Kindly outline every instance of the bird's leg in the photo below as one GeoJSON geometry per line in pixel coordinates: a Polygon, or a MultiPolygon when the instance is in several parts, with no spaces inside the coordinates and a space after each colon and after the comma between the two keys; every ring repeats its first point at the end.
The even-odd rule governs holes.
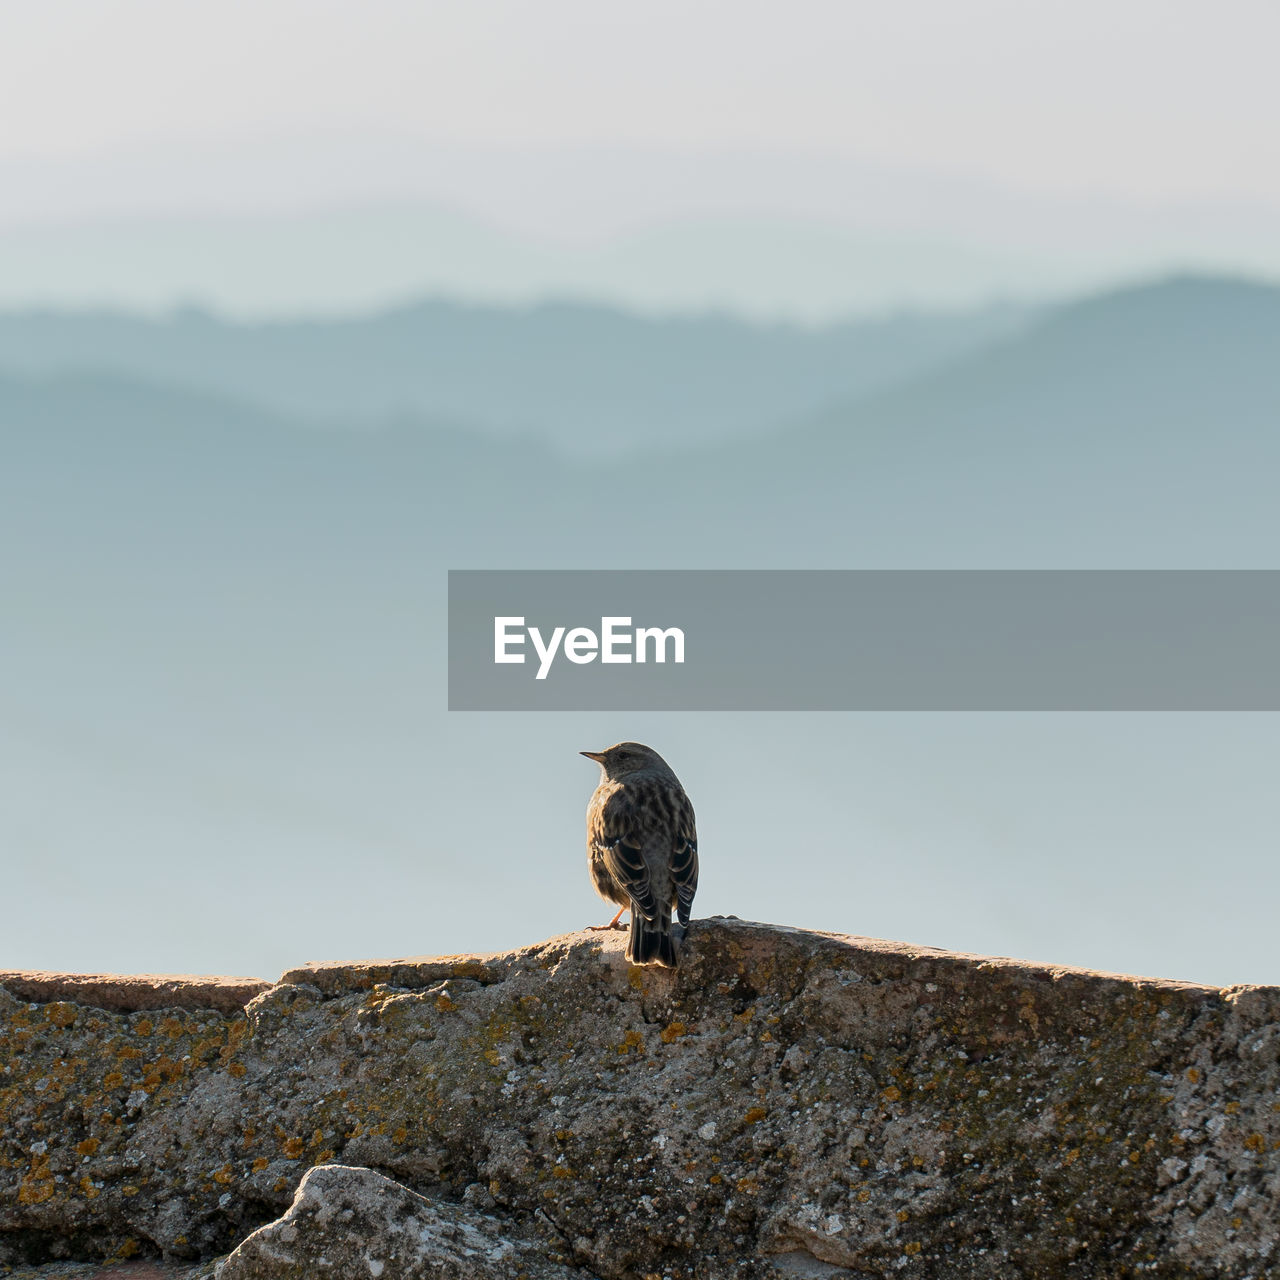
{"type": "Polygon", "coordinates": [[[627,927],[619,923],[621,916],[627,908],[621,906],[613,919],[608,924],[602,925],[593,925],[586,927],[591,931],[604,931],[616,929],[626,929],[627,927]]]}

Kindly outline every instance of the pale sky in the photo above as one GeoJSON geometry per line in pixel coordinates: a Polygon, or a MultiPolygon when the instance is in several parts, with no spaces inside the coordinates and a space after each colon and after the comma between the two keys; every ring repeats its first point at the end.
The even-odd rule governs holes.
{"type": "Polygon", "coordinates": [[[165,143],[353,132],[392,133],[461,144],[626,145],[686,151],[727,148],[830,152],[911,169],[967,175],[1026,188],[1149,200],[1280,203],[1280,78],[1275,73],[1280,7],[1266,0],[1190,3],[1185,0],[1075,0],[1070,4],[1029,4],[1024,0],[775,0],[649,0],[625,5],[594,0],[448,0],[222,0],[0,1],[0,160],[41,160],[165,143]]]}
{"type": "Polygon", "coordinates": [[[999,0],[466,0],[0,0],[0,305],[113,305],[159,311],[191,300],[242,316],[367,309],[435,293],[509,304],[564,295],[656,311],[718,309],[806,321],[906,307],[977,306],[993,300],[1053,298],[1174,271],[1201,270],[1280,278],[1279,6],[1271,0],[1075,0],[1074,4],[999,0]]]}

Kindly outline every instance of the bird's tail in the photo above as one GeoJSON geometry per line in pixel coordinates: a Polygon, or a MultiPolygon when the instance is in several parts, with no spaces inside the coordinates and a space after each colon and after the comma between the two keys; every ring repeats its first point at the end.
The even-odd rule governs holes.
{"type": "Polygon", "coordinates": [[[626,951],[626,958],[636,965],[653,964],[670,968],[677,967],[678,955],[671,931],[670,909],[660,913],[656,920],[647,920],[633,908],[631,912],[631,925],[626,951]]]}

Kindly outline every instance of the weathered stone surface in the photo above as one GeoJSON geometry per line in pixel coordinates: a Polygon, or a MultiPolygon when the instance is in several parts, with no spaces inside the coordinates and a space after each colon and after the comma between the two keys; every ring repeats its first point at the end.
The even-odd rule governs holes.
{"type": "Polygon", "coordinates": [[[509,1280],[516,1275],[531,1280],[587,1280],[584,1273],[546,1260],[547,1243],[464,1205],[432,1201],[369,1169],[326,1164],[308,1170],[286,1215],[250,1235],[215,1271],[216,1280],[310,1280],[324,1276],[378,1280],[509,1280]]]}
{"type": "Polygon", "coordinates": [[[162,1262],[150,1259],[140,1262],[115,1262],[108,1264],[96,1262],[49,1262],[37,1267],[17,1267],[3,1273],[11,1280],[211,1280],[215,1270],[211,1263],[184,1263],[162,1262]]]}
{"type": "Polygon", "coordinates": [[[442,1215],[469,1195],[517,1234],[543,1222],[553,1233],[544,1259],[601,1277],[903,1276],[1280,1277],[1280,988],[1211,988],[1053,968],[719,919],[695,923],[675,973],[628,967],[621,935],[577,934],[504,955],[303,967],[255,997],[241,1017],[198,1008],[126,1013],[0,996],[0,1259],[19,1260],[157,1251],[178,1257],[212,1257],[287,1209],[308,1167],[336,1162],[370,1167],[427,1197],[442,1215]]]}
{"type": "Polygon", "coordinates": [[[68,1001],[84,1006],[119,1012],[180,1008],[192,1009],[209,1008],[228,1014],[238,1014],[250,999],[274,985],[260,979],[238,977],[175,975],[68,974],[38,971],[0,971],[0,985],[18,999],[37,1002],[68,1001]]]}
{"type": "Polygon", "coordinates": [[[185,1264],[148,1259],[138,1261],[108,1264],[64,1262],[29,1267],[21,1266],[6,1272],[10,1280],[213,1280],[213,1263],[185,1264]]]}

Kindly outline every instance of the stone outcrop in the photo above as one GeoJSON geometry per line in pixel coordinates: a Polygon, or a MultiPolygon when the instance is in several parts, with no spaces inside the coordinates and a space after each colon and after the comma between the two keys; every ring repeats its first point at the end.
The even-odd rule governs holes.
{"type": "Polygon", "coordinates": [[[397,1277],[401,1280],[509,1280],[518,1275],[530,1280],[576,1280],[581,1272],[546,1260],[548,1240],[470,1207],[424,1197],[371,1169],[320,1164],[305,1173],[291,1207],[283,1217],[253,1233],[214,1269],[215,1280],[308,1280],[325,1274],[336,1277],[397,1277]]]}
{"type": "Polygon", "coordinates": [[[598,1278],[852,1276],[1280,1277],[1280,988],[1216,988],[1063,969],[721,919],[695,922],[677,972],[628,967],[621,934],[575,934],[502,955],[303,966],[270,987],[242,980],[189,980],[156,994],[145,983],[6,975],[0,983],[0,1266],[84,1257],[203,1259],[226,1280],[297,1276],[598,1278]]]}
{"type": "Polygon", "coordinates": [[[184,975],[123,975],[67,974],[32,971],[0,971],[0,985],[12,996],[29,1002],[48,1003],[59,1001],[115,1012],[125,1012],[177,1008],[208,1008],[230,1015],[239,1015],[249,1000],[274,985],[261,979],[229,977],[199,977],[184,975]]]}

